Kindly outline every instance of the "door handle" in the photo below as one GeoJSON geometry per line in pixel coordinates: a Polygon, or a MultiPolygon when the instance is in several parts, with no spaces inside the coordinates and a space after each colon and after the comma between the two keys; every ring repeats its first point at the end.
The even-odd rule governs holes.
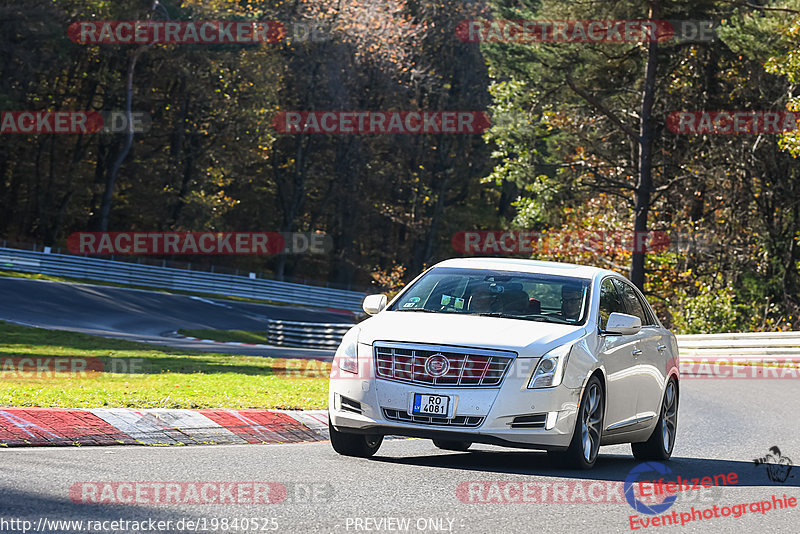
{"type": "Polygon", "coordinates": [[[667,346],[661,344],[657,346],[658,351],[663,351],[667,349],[667,346]]]}
{"type": "Polygon", "coordinates": [[[638,356],[642,354],[642,350],[638,349],[634,349],[633,351],[632,349],[632,355],[637,356],[638,356]]]}

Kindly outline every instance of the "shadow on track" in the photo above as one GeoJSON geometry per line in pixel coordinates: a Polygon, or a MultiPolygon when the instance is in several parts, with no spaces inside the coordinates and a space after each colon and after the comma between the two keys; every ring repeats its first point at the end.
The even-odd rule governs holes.
{"type": "MultiPolygon", "coordinates": [[[[642,463],[629,456],[599,454],[595,468],[587,471],[556,467],[552,458],[543,452],[501,452],[476,450],[464,453],[440,454],[400,458],[381,456],[373,457],[372,461],[403,465],[493,473],[515,474],[540,477],[569,478],[614,481],[625,481],[628,474],[634,467],[642,463]]],[[[772,482],[767,475],[766,465],[755,465],[754,461],[674,457],[670,460],[662,463],[673,472],[664,476],[664,482],[675,481],[679,475],[683,479],[691,479],[736,473],[738,478],[735,487],[757,486],[800,487],[800,469],[796,466],[791,468],[787,480],[783,483],[772,482]]]]}

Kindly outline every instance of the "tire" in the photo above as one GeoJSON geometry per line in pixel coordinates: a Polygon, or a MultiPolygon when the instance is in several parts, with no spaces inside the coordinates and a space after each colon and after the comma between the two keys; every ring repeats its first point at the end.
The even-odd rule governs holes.
{"type": "Polygon", "coordinates": [[[679,399],[677,382],[671,377],[665,389],[659,420],[647,442],[631,443],[633,455],[637,460],[645,461],[649,460],[664,461],[669,459],[674,448],[677,428],[678,403],[679,399]]]}
{"type": "Polygon", "coordinates": [[[444,450],[455,451],[462,452],[467,451],[472,444],[471,442],[451,440],[442,440],[434,439],[433,444],[438,448],[444,450]]]}
{"type": "Polygon", "coordinates": [[[329,431],[332,445],[334,450],[341,455],[354,457],[367,458],[373,456],[381,446],[383,439],[383,435],[374,435],[354,434],[341,432],[335,429],[329,419],[329,431]]]}
{"type": "Polygon", "coordinates": [[[557,452],[551,453],[562,466],[583,469],[591,469],[594,465],[598,455],[603,426],[605,403],[604,393],[600,380],[594,375],[588,382],[585,388],[579,407],[573,436],[568,449],[563,452],[557,452]]]}

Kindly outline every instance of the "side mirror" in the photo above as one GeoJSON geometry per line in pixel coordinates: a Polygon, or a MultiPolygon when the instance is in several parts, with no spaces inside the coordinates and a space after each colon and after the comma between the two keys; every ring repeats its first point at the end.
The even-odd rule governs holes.
{"type": "Polygon", "coordinates": [[[633,335],[639,332],[642,326],[640,317],[615,312],[610,314],[604,333],[614,335],[633,335]]]}
{"type": "Polygon", "coordinates": [[[369,315],[375,315],[385,309],[388,301],[387,296],[383,294],[373,294],[365,297],[362,306],[363,310],[369,315]]]}

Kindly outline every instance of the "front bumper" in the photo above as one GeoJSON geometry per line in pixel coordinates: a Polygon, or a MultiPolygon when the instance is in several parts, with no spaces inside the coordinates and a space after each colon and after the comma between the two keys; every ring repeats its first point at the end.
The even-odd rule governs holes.
{"type": "MultiPolygon", "coordinates": [[[[336,369],[330,382],[329,407],[331,424],[339,431],[355,433],[410,436],[423,438],[455,440],[545,450],[562,450],[569,446],[573,433],[581,389],[571,389],[562,385],[553,388],[527,389],[530,372],[535,366],[536,359],[517,358],[512,364],[499,387],[476,387],[472,386],[440,387],[375,378],[371,372],[351,376],[336,369]],[[414,393],[449,395],[451,407],[447,418],[434,420],[423,417],[424,421],[398,421],[398,415],[405,419],[411,419],[410,409],[414,393]],[[547,422],[535,427],[511,427],[516,417],[549,415],[547,422]]],[[[359,345],[359,358],[372,358],[371,346],[359,345]]]]}

